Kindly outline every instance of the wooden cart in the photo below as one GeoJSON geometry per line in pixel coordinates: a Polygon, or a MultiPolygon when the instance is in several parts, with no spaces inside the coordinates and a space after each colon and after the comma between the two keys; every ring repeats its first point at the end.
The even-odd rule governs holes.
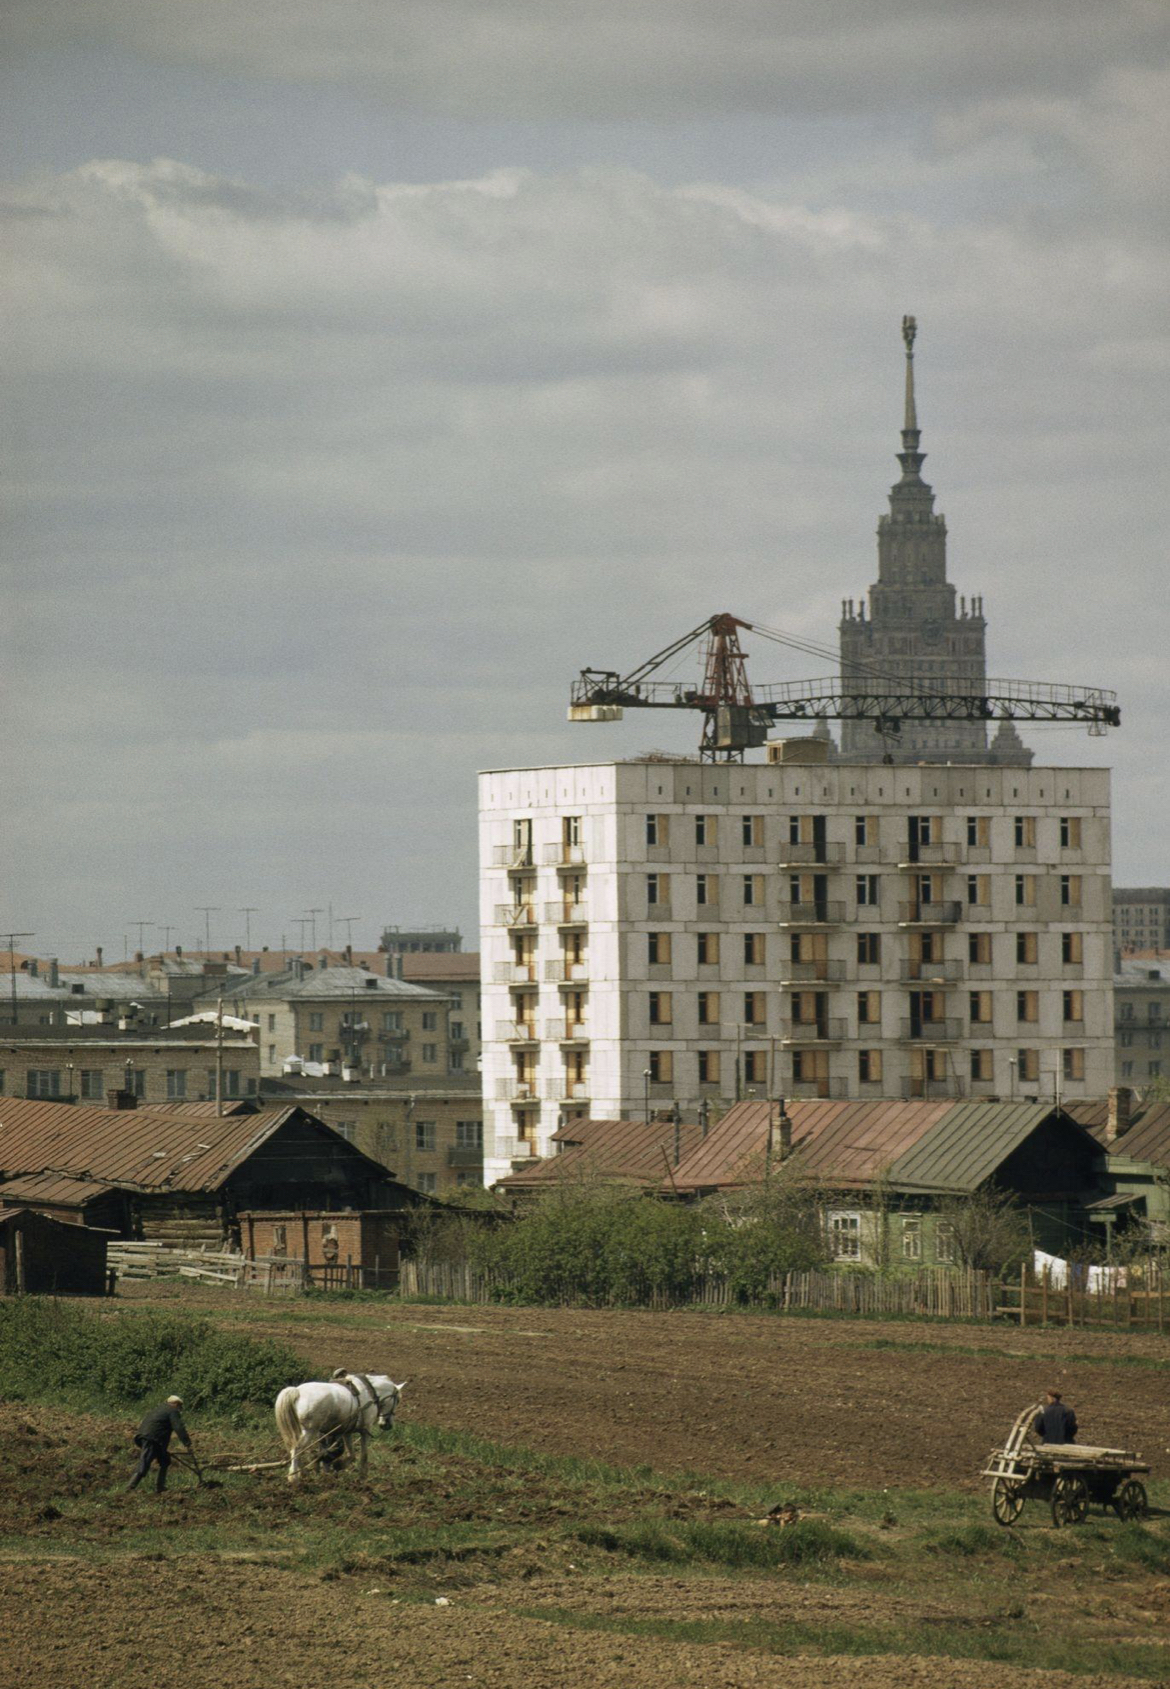
{"type": "Polygon", "coordinates": [[[1143,1517],[1147,1510],[1146,1489],[1136,1474],[1147,1474],[1150,1468],[1139,1456],[1128,1451],[1073,1444],[1046,1444],[1036,1439],[1031,1426],[1044,1404],[1037,1402],[1020,1413],[1004,1446],[992,1452],[982,1475],[990,1479],[993,1517],[1003,1526],[1015,1524],[1028,1498],[1047,1499],[1055,1526],[1082,1523],[1092,1502],[1113,1509],[1122,1521],[1143,1517]]]}

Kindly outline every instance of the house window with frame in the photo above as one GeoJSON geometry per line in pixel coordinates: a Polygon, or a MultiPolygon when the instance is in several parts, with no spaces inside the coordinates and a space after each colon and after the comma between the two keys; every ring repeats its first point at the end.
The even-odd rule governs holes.
{"type": "Polygon", "coordinates": [[[166,1096],[168,1100],[181,1100],[187,1098],[187,1069],[167,1069],[166,1074],[166,1096]]]}
{"type": "Polygon", "coordinates": [[[1085,1074],[1084,1049],[1079,1047],[1069,1047],[1062,1050],[1062,1066],[1063,1078],[1067,1081],[1083,1081],[1085,1074]]]}
{"type": "Polygon", "coordinates": [[[901,1238],[901,1252],[903,1260],[918,1261],[922,1259],[922,1223],[920,1215],[906,1215],[902,1217],[901,1238]]]}
{"type": "Polygon", "coordinates": [[[1017,1017],[1018,1022],[1037,1022],[1039,1018],[1039,993],[1034,990],[1023,990],[1016,993],[1017,1017]]]}
{"type": "Polygon", "coordinates": [[[1060,902],[1062,906],[1080,906],[1082,899],[1082,877],[1078,875],[1060,875],[1060,902]]]}
{"type": "Polygon", "coordinates": [[[401,1011],[383,1011],[381,1024],[383,1032],[400,1033],[403,1029],[403,1016],[401,1011]]]}
{"type": "Polygon", "coordinates": [[[1063,990],[1062,997],[1062,1017],[1064,1022],[1083,1022],[1084,1017],[1083,1008],[1083,992],[1078,989],[1063,990]]]}
{"type": "Polygon", "coordinates": [[[698,1025],[718,1025],[720,1020],[719,999],[719,992],[702,991],[697,994],[698,1025]]]}
{"type": "Polygon", "coordinates": [[[1036,843],[1036,818],[1032,816],[1016,816],[1014,822],[1014,841],[1017,848],[1033,848],[1036,843]]]}
{"type": "Polygon", "coordinates": [[[869,837],[870,829],[869,824],[870,818],[866,815],[860,815],[854,817],[854,839],[855,845],[864,847],[871,842],[869,837]]]}
{"type": "Polygon", "coordinates": [[[881,934],[874,932],[858,932],[857,937],[857,960],[859,965],[876,965],[881,963],[881,934]]]}
{"type": "Polygon", "coordinates": [[[967,816],[966,821],[966,828],[967,844],[969,848],[987,848],[990,844],[990,818],[986,816],[967,816]]]}
{"type": "Polygon", "coordinates": [[[936,1263],[945,1265],[954,1264],[957,1256],[957,1241],[953,1222],[941,1220],[936,1222],[934,1238],[936,1263]]]}
{"type": "Polygon", "coordinates": [[[993,994],[989,991],[971,991],[969,995],[969,1017],[972,1024],[991,1024],[993,1017],[993,994]]]}
{"type": "Polygon", "coordinates": [[[745,966],[763,966],[765,961],[765,934],[756,932],[750,932],[743,935],[743,957],[745,966]]]}
{"type": "Polygon", "coordinates": [[[422,1031],[438,1031],[438,1016],[437,1011],[424,1011],[422,1015],[422,1031]]]}
{"type": "Polygon", "coordinates": [[[324,1058],[324,1047],[323,1043],[315,1042],[308,1045],[308,1055],[307,1059],[312,1063],[319,1064],[323,1062],[324,1058]]]}
{"type": "Polygon", "coordinates": [[[991,1049],[971,1049],[970,1054],[970,1077],[973,1082],[985,1083],[991,1081],[994,1075],[993,1066],[993,1057],[991,1049]]]}
{"type": "Polygon", "coordinates": [[[991,880],[989,875],[973,875],[967,875],[967,893],[966,900],[969,906],[990,906],[991,896],[991,880]]]}
{"type": "Polygon", "coordinates": [[[667,1025],[672,1024],[672,992],[649,992],[649,1024],[654,1025],[667,1025]]]}
{"type": "Polygon", "coordinates": [[[765,900],[765,881],[762,875],[747,874],[742,877],[743,887],[743,902],[745,907],[759,907],[763,905],[765,900]]]}
{"type": "Polygon", "coordinates": [[[744,1024],[749,1026],[762,1025],[766,1023],[767,1016],[766,997],[765,993],[760,991],[749,991],[744,994],[743,1003],[743,1016],[744,1024]]]}
{"type": "Polygon", "coordinates": [[[1016,935],[1016,957],[1017,965],[1024,966],[1034,966],[1038,964],[1038,934],[1034,931],[1018,931],[1016,935]]]}
{"type": "Polygon", "coordinates": [[[859,906],[870,907],[877,907],[879,903],[879,876],[875,874],[858,874],[856,878],[856,899],[859,906]]]}
{"type": "Polygon", "coordinates": [[[714,932],[701,932],[696,935],[697,949],[697,964],[703,966],[716,965],[719,961],[719,934],[714,932]]]}
{"type": "Polygon", "coordinates": [[[437,1174],[433,1171],[418,1172],[414,1177],[415,1186],[421,1194],[434,1195],[437,1191],[437,1174]]]}
{"type": "Polygon", "coordinates": [[[340,1120],[332,1123],[333,1128],[346,1142],[355,1143],[357,1130],[357,1120],[340,1120]]]}
{"type": "Polygon", "coordinates": [[[646,876],[647,904],[652,907],[665,905],[669,902],[669,874],[651,873],[646,876]]]}
{"type": "Polygon", "coordinates": [[[1061,933],[1061,944],[1062,964],[1067,965],[1083,964],[1083,934],[1078,931],[1061,933]]]}
{"type": "Polygon", "coordinates": [[[1082,841],[1082,823],[1080,817],[1060,817],[1060,844],[1062,849],[1080,848],[1082,841]]]}
{"type": "Polygon", "coordinates": [[[745,848],[754,848],[762,846],[764,841],[764,828],[763,817],[758,815],[744,815],[741,819],[741,825],[742,843],[745,848]]]}
{"type": "Polygon", "coordinates": [[[882,1051],[878,1049],[858,1051],[858,1073],[859,1083],[868,1084],[880,1083],[882,1079],[882,1051]]]}
{"type": "Polygon", "coordinates": [[[1037,1083],[1040,1077],[1039,1050],[1033,1048],[1029,1049],[1021,1048],[1016,1051],[1017,1073],[1020,1082],[1029,1083],[1037,1083]]]}
{"type": "Polygon", "coordinates": [[[1036,902],[1036,879],[1034,875],[1016,874],[1015,879],[1015,902],[1017,906],[1033,907],[1036,902]]]}
{"type": "Polygon", "coordinates": [[[437,1062],[438,1058],[438,1047],[436,1043],[423,1043],[421,1047],[421,1058],[424,1063],[433,1064],[437,1062]]]}
{"type": "Polygon", "coordinates": [[[830,1210],[827,1217],[830,1249],[834,1260],[859,1260],[861,1256],[861,1212],[830,1210]]]}
{"type": "Polygon", "coordinates": [[[698,1078],[700,1084],[716,1084],[720,1082],[721,1072],[720,1051],[711,1049],[699,1049],[698,1054],[698,1078]]]}
{"type": "Polygon", "coordinates": [[[80,1075],[80,1095],[83,1100],[104,1100],[104,1074],[102,1070],[92,1070],[82,1069],[80,1075]]]}
{"type": "Polygon", "coordinates": [[[969,933],[968,938],[968,959],[969,965],[980,966],[990,966],[992,961],[992,952],[991,933],[969,933]]]}
{"type": "Polygon", "coordinates": [[[651,814],[646,816],[646,842],[648,846],[666,846],[669,842],[669,816],[659,814],[651,814]]]}
{"type": "Polygon", "coordinates": [[[464,1120],[455,1122],[455,1144],[458,1148],[483,1152],[483,1120],[464,1120]]]}
{"type": "Polygon", "coordinates": [[[745,1084],[754,1085],[764,1085],[767,1080],[767,1053],[762,1051],[748,1050],[743,1053],[743,1075],[745,1084]]]}
{"type": "Polygon", "coordinates": [[[434,1152],[436,1148],[436,1121],[418,1120],[415,1124],[414,1132],[415,1140],[415,1151],[427,1153],[434,1152]]]}
{"type": "Polygon", "coordinates": [[[671,933],[663,931],[652,931],[647,934],[647,955],[648,965],[654,966],[670,964],[671,960],[671,933]]]}
{"type": "Polygon", "coordinates": [[[654,1050],[649,1053],[647,1064],[650,1074],[650,1082],[657,1084],[673,1083],[673,1052],[666,1050],[654,1050]]]}
{"type": "Polygon", "coordinates": [[[706,906],[713,905],[716,900],[717,879],[715,875],[701,873],[696,876],[696,901],[698,906],[706,906]]]}
{"type": "Polygon", "coordinates": [[[270,1033],[276,1030],[276,1014],[269,1014],[267,1018],[267,1028],[270,1033]]]}
{"type": "MultiPolygon", "coordinates": [[[[146,1086],[146,1073],[144,1069],[134,1069],[127,1074],[126,1087],[135,1098],[141,1100],[145,1098],[146,1086]]],[[[225,1096],[238,1095],[238,1089],[234,1094],[227,1089],[228,1080],[233,1070],[226,1070],[225,1075],[225,1096]]],[[[238,1087],[238,1072],[236,1078],[238,1087]]]]}
{"type": "Polygon", "coordinates": [[[311,1032],[320,1032],[324,1030],[324,1016],[323,1012],[310,1012],[308,1018],[308,1025],[311,1032]]]}
{"type": "Polygon", "coordinates": [[[29,1098],[56,1098],[60,1096],[60,1070],[27,1069],[26,1078],[26,1093],[29,1098]]]}
{"type": "Polygon", "coordinates": [[[880,993],[876,990],[864,990],[857,993],[857,1008],[859,1025],[880,1025],[881,1019],[881,1002],[880,993]]]}

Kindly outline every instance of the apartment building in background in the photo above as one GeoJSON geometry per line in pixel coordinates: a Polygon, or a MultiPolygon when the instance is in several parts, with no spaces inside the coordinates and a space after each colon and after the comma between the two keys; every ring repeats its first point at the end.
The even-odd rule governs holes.
{"type": "Polygon", "coordinates": [[[1127,888],[1113,887],[1113,916],[1115,949],[1120,956],[1137,952],[1170,950],[1170,888],[1162,887],[1127,888]]]}
{"type": "Polygon", "coordinates": [[[1151,960],[1122,959],[1114,979],[1114,1000],[1116,1043],[1116,1084],[1143,1091],[1153,1082],[1170,1076],[1170,963],[1151,960]]]}
{"type": "Polygon", "coordinates": [[[723,764],[648,759],[488,772],[480,777],[480,817],[485,1167],[489,1181],[529,1155],[547,1153],[551,1133],[569,1117],[642,1116],[647,1108],[722,1111],[738,1097],[1084,1097],[1104,1095],[1114,1079],[1108,770],[961,765],[723,764]]]}
{"type": "Polygon", "coordinates": [[[254,1034],[229,1026],[218,1039],[215,1028],[206,1024],[178,1028],[104,1025],[27,1027],[8,1028],[0,1043],[0,1095],[105,1108],[112,1097],[143,1105],[215,1101],[220,1075],[224,1100],[256,1099],[259,1080],[258,1052],[254,1034]]]}

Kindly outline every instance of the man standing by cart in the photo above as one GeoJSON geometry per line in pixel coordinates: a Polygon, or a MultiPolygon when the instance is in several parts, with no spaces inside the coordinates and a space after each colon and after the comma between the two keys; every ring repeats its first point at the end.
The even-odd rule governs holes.
{"type": "Polygon", "coordinates": [[[1075,1444],[1078,1426],[1075,1411],[1063,1403],[1060,1391],[1051,1389],[1044,1393],[1043,1406],[1033,1422],[1033,1429],[1042,1439],[1045,1444],[1075,1444]]]}
{"type": "Polygon", "coordinates": [[[177,1436],[187,1450],[192,1451],[191,1440],[182,1417],[182,1399],[176,1395],[170,1395],[164,1404],[152,1409],[145,1415],[133,1439],[140,1450],[139,1461],[128,1487],[132,1490],[147,1476],[152,1465],[157,1464],[156,1493],[165,1491],[167,1470],[171,1462],[169,1447],[172,1434],[177,1436]]]}

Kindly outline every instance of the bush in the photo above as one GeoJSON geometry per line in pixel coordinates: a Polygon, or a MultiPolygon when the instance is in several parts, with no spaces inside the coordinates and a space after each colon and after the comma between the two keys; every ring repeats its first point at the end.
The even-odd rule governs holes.
{"type": "Polygon", "coordinates": [[[65,1401],[79,1405],[135,1406],[151,1396],[179,1393],[187,1407],[200,1407],[239,1419],[270,1408],[280,1388],[303,1378],[304,1365],[292,1351],[274,1342],[223,1333],[207,1320],[153,1312],[105,1317],[50,1299],[24,1298],[0,1303],[0,1399],[65,1401]]]}
{"type": "Polygon", "coordinates": [[[764,1529],[732,1523],[699,1521],[673,1524],[650,1521],[612,1528],[585,1527],[577,1533],[579,1541],[606,1551],[624,1553],[632,1558],[677,1564],[700,1562],[729,1566],[773,1568],[783,1565],[826,1564],[842,1558],[868,1559],[868,1550],[854,1538],[818,1520],[804,1520],[786,1528],[764,1529]]]}

